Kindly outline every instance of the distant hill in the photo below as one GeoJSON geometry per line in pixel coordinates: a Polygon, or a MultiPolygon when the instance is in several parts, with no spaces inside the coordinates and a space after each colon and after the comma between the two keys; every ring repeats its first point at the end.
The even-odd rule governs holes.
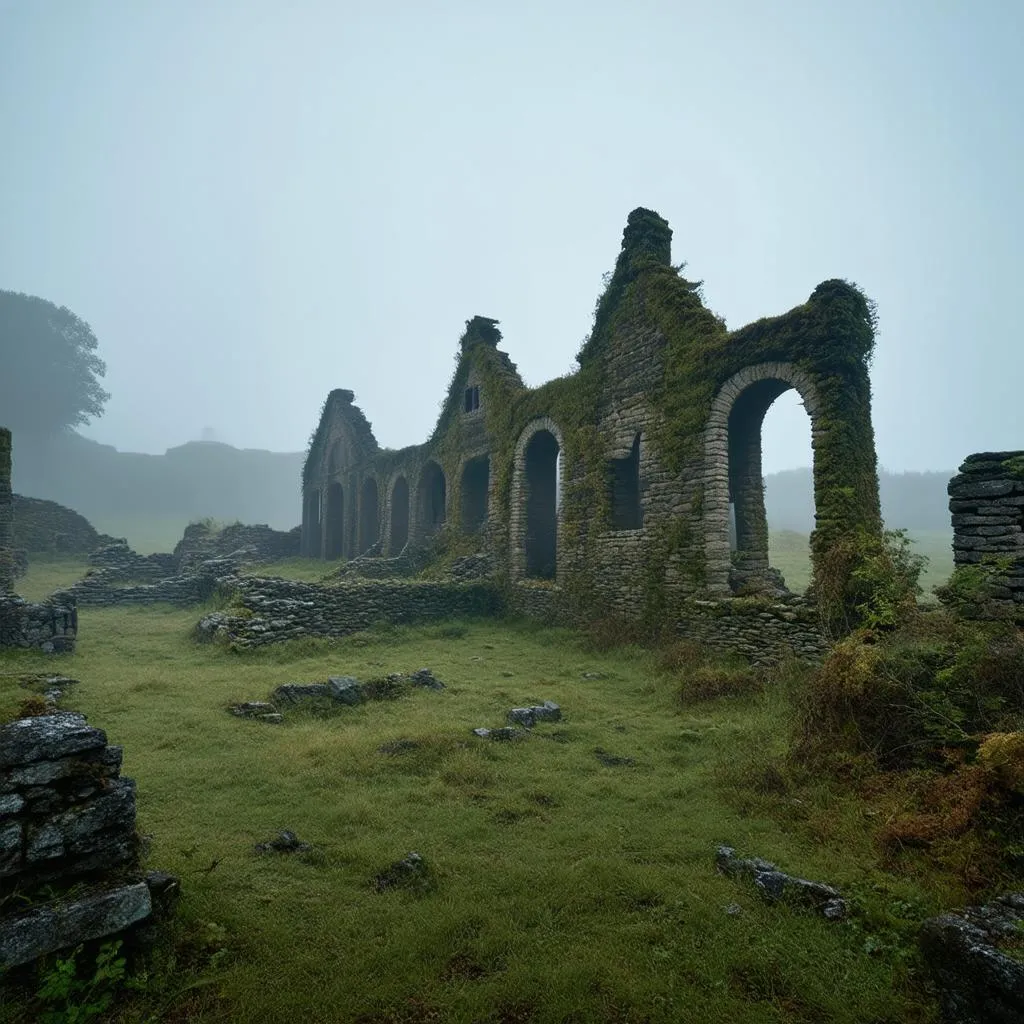
{"type": "Polygon", "coordinates": [[[243,449],[212,441],[190,442],[157,455],[123,452],[72,433],[42,439],[23,434],[13,437],[13,489],[20,494],[53,500],[82,514],[100,530],[135,541],[133,534],[139,523],[162,524],[159,545],[142,543],[141,547],[171,545],[188,521],[205,518],[266,524],[279,529],[290,529],[301,520],[300,473],[305,454],[243,449]]]}
{"type": "MultiPolygon", "coordinates": [[[[882,469],[879,481],[881,505],[886,525],[890,528],[904,528],[914,530],[951,530],[946,488],[955,471],[893,473],[882,469]]],[[[809,533],[814,525],[813,483],[810,468],[803,468],[771,474],[765,478],[766,491],[765,496],[768,521],[772,529],[809,533]]]]}

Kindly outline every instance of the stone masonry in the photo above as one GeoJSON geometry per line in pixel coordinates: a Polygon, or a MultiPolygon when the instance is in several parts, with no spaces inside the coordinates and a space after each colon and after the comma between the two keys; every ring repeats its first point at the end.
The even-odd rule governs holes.
{"type": "Polygon", "coordinates": [[[717,636],[725,647],[760,656],[759,637],[774,650],[804,654],[824,648],[813,608],[790,606],[783,579],[769,565],[761,460],[761,424],[770,406],[784,391],[797,390],[809,415],[814,456],[816,527],[810,546],[816,567],[838,541],[882,535],[867,367],[873,340],[870,305],[857,289],[841,280],[822,282],[803,305],[730,332],[671,265],[671,229],[657,214],[640,208],[629,215],[620,254],[575,373],[530,390],[500,344],[497,320],[478,316],[466,322],[454,377],[436,426],[427,442],[397,451],[381,449],[352,392],[337,388],[328,395],[303,472],[302,553],[330,560],[359,559],[363,577],[376,575],[365,563],[380,560],[381,576],[394,574],[404,549],[438,540],[437,549],[484,555],[517,609],[552,608],[673,626],[683,634],[717,636]],[[723,615],[720,603],[758,596],[786,607],[723,615]]]}
{"type": "Polygon", "coordinates": [[[121,748],[108,746],[104,731],[89,726],[82,714],[58,712],[18,719],[0,728],[0,898],[19,894],[23,898],[0,900],[0,969],[10,968],[84,941],[114,935],[151,917],[154,911],[154,892],[166,892],[168,876],[144,876],[139,867],[139,840],[135,827],[135,783],[120,776],[121,748]]]}
{"type": "Polygon", "coordinates": [[[979,453],[968,456],[948,485],[949,505],[954,533],[953,549],[955,567],[978,567],[987,571],[984,599],[974,611],[985,616],[1016,618],[1024,622],[1024,450],[1015,452],[979,453]]]}
{"type": "Polygon", "coordinates": [[[37,604],[28,602],[13,593],[15,561],[11,547],[13,519],[13,505],[11,487],[11,433],[0,427],[0,647],[35,647],[49,653],[61,653],[73,650],[78,626],[76,607],[72,599],[56,595],[46,602],[37,604]]]}

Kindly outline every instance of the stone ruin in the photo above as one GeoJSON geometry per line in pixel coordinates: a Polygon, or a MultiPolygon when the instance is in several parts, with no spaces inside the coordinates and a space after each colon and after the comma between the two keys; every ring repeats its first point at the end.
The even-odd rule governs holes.
{"type": "Polygon", "coordinates": [[[12,545],[14,507],[11,488],[11,433],[0,427],[0,647],[34,647],[52,654],[73,651],[78,628],[77,609],[73,600],[63,595],[55,595],[45,602],[32,604],[14,594],[14,582],[17,564],[12,545]]]}
{"type": "Polygon", "coordinates": [[[6,970],[85,941],[136,931],[170,910],[178,892],[177,879],[159,872],[143,873],[140,867],[141,840],[136,831],[135,785],[132,780],[120,777],[121,748],[108,746],[104,732],[88,725],[82,714],[54,712],[16,720],[0,727],[0,970],[6,970]]]}
{"type": "Polygon", "coordinates": [[[880,537],[881,525],[868,370],[874,335],[874,309],[856,287],[835,279],[819,284],[804,305],[732,332],[702,302],[698,284],[685,280],[671,264],[671,228],[657,213],[638,208],[629,217],[615,271],[597,307],[593,332],[580,351],[575,374],[527,389],[510,357],[499,348],[498,321],[477,315],[466,323],[455,373],[435,429],[426,442],[396,451],[381,449],[351,390],[333,390],[328,396],[304,466],[301,546],[306,557],[348,561],[341,572],[382,577],[402,574],[404,559],[421,566],[419,552],[477,554],[515,611],[561,620],[609,617],[674,629],[676,633],[768,661],[793,653],[815,658],[824,647],[820,621],[831,613],[790,592],[769,565],[761,461],[761,425],[768,408],[781,393],[796,389],[809,415],[813,445],[816,525],[811,544],[816,574],[836,546],[851,538],[880,537]]]}
{"type": "Polygon", "coordinates": [[[959,601],[961,611],[976,617],[1011,619],[1024,623],[1024,451],[979,453],[968,456],[948,486],[949,504],[954,532],[954,579],[941,595],[956,600],[956,593],[965,582],[969,586],[963,596],[973,598],[969,605],[959,601]]]}

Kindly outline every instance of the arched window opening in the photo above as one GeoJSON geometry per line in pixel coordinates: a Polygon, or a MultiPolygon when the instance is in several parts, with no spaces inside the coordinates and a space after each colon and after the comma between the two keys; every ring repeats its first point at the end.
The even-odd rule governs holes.
{"type": "Polygon", "coordinates": [[[487,519],[488,511],[489,456],[485,455],[467,461],[464,467],[461,480],[461,526],[465,532],[474,532],[484,525],[487,519]]]}
{"type": "Polygon", "coordinates": [[[640,435],[636,434],[629,455],[624,458],[611,460],[610,468],[611,508],[611,528],[616,531],[641,529],[642,517],[640,498],[640,435]]]}
{"type": "Polygon", "coordinates": [[[409,525],[409,489],[407,480],[403,475],[396,480],[392,490],[391,503],[390,554],[395,557],[404,549],[408,541],[409,525]]]}
{"type": "Polygon", "coordinates": [[[344,552],[344,492],[341,484],[337,482],[331,482],[328,488],[327,497],[327,514],[325,552],[325,557],[331,561],[342,557],[344,552]]]}
{"type": "Polygon", "coordinates": [[[443,470],[436,462],[430,461],[424,468],[420,479],[419,498],[419,515],[420,525],[425,534],[433,534],[445,523],[446,513],[446,483],[443,470]]]}
{"type": "Polygon", "coordinates": [[[377,483],[375,479],[369,477],[363,481],[361,493],[361,501],[359,525],[359,554],[365,552],[377,543],[379,530],[378,521],[379,512],[377,483]]]}
{"type": "MultiPolygon", "coordinates": [[[[783,540],[784,557],[772,559],[763,473],[763,427],[766,415],[778,397],[792,388],[790,382],[771,377],[751,383],[735,400],[728,418],[728,437],[731,567],[728,586],[733,593],[784,592],[791,588],[805,590],[810,574],[809,540],[803,536],[795,544],[792,535],[783,540]],[[787,586],[787,575],[793,576],[787,586]]],[[[788,419],[793,406],[799,406],[799,395],[794,391],[794,399],[782,402],[783,418],[788,419]]],[[[790,439],[785,447],[793,449],[790,439]]]]}
{"type": "Polygon", "coordinates": [[[551,431],[543,429],[533,435],[525,450],[526,520],[525,551],[526,576],[550,579],[556,578],[557,541],[559,445],[551,431]]]}

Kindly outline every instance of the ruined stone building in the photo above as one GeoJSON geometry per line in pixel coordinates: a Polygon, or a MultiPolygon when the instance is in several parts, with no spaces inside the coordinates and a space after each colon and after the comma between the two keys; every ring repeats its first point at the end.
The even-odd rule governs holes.
{"type": "Polygon", "coordinates": [[[466,323],[455,374],[435,429],[426,442],[397,451],[382,449],[349,390],[329,393],[303,471],[302,551],[328,560],[396,556],[409,546],[433,543],[435,551],[486,552],[512,592],[555,595],[562,606],[648,621],[692,618],[703,605],[739,594],[782,594],[769,568],[761,460],[761,424],[770,405],[785,391],[796,388],[811,419],[816,516],[811,552],[816,568],[841,539],[881,530],[868,368],[874,337],[873,307],[855,286],[840,280],[825,280],[800,307],[731,332],[703,303],[699,288],[672,267],[669,224],[651,210],[631,212],[613,275],[597,306],[593,331],[578,354],[578,371],[534,389],[525,387],[509,355],[500,349],[498,322],[478,315],[466,323]]]}

